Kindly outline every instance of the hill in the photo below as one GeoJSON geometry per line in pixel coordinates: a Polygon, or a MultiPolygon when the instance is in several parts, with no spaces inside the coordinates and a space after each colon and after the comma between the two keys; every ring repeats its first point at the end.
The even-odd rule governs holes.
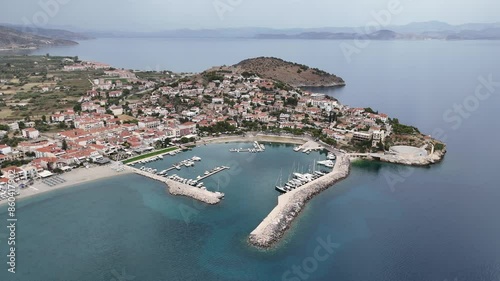
{"type": "Polygon", "coordinates": [[[343,79],[337,76],[315,68],[311,68],[307,66],[282,60],[282,59],[270,57],[258,57],[260,58],[247,59],[233,66],[235,68],[242,72],[256,73],[262,77],[280,81],[296,87],[311,86],[323,86],[327,87],[334,86],[345,86],[345,83],[343,79]]]}
{"type": "Polygon", "coordinates": [[[345,83],[343,79],[337,76],[315,68],[311,68],[305,65],[289,62],[278,58],[268,57],[259,57],[242,61],[239,63],[232,66],[215,67],[204,72],[203,74],[214,72],[227,73],[227,72],[238,73],[245,75],[257,74],[260,77],[274,80],[296,87],[326,87],[345,86],[345,83]]]}
{"type": "Polygon", "coordinates": [[[35,49],[46,46],[56,46],[77,45],[78,43],[73,41],[61,39],[55,39],[47,37],[37,35],[30,33],[20,31],[10,27],[0,26],[0,50],[10,50],[31,49],[35,49]]]}

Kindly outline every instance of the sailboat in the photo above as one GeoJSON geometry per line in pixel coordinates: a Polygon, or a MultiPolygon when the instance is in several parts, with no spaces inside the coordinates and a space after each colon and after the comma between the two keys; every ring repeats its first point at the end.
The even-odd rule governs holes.
{"type": "Polygon", "coordinates": [[[280,175],[278,179],[277,180],[275,188],[276,190],[282,193],[286,193],[287,191],[287,189],[286,188],[282,186],[282,168],[280,171],[280,175]],[[278,184],[279,181],[279,186],[278,184]]]}

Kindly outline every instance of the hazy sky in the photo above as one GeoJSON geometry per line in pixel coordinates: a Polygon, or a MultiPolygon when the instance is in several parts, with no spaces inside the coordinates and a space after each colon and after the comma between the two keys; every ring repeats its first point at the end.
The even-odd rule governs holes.
{"type": "Polygon", "coordinates": [[[0,22],[17,24],[34,23],[42,27],[59,26],[71,26],[89,29],[110,30],[132,30],[153,31],[165,29],[186,28],[260,27],[288,28],[299,27],[352,26],[364,26],[373,19],[372,12],[386,10],[390,2],[400,3],[399,13],[392,15],[391,24],[405,24],[410,22],[436,20],[457,24],[473,22],[499,22],[500,0],[346,0],[342,1],[334,0],[1,0],[0,22]]]}

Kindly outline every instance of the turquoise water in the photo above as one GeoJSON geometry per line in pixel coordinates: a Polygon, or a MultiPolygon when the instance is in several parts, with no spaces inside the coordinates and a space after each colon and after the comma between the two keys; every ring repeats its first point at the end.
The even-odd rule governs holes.
{"type": "MultiPolygon", "coordinates": [[[[246,154],[236,155],[226,152],[231,145],[206,146],[177,156],[176,162],[195,154],[204,160],[189,171],[194,177],[217,164],[234,167],[205,183],[210,189],[225,192],[227,197],[219,206],[205,206],[186,198],[170,196],[162,185],[134,175],[111,179],[60,191],[23,203],[19,210],[18,249],[18,274],[10,275],[0,269],[0,280],[131,280],[189,280],[294,280],[387,281],[500,280],[500,239],[498,165],[500,136],[497,123],[500,94],[499,87],[455,128],[443,118],[445,112],[470,98],[479,84],[479,78],[491,75],[494,81],[500,81],[500,41],[441,42],[373,42],[348,62],[338,47],[341,41],[262,40],[100,39],[84,42],[79,46],[38,51],[43,54],[78,55],[83,59],[97,60],[128,68],[170,69],[178,71],[200,71],[214,65],[231,64],[252,56],[275,56],[321,68],[343,77],[348,83],[346,88],[323,91],[352,106],[370,106],[434,135],[440,130],[449,150],[444,161],[429,168],[408,169],[393,165],[374,163],[356,163],[349,178],[324,192],[312,200],[278,248],[267,252],[258,251],[246,245],[246,237],[275,205],[277,196],[273,186],[281,169],[285,175],[295,162],[307,166],[316,156],[293,153],[290,147],[270,147],[249,162],[246,154]],[[294,266],[309,266],[316,249],[329,236],[339,247],[305,276],[293,273],[294,266]],[[387,179],[398,178],[394,185],[387,179]],[[123,269],[130,279],[122,278],[123,269]]],[[[6,260],[6,240],[0,237],[0,263],[6,260]]],[[[0,225],[6,216],[1,210],[0,225]]],[[[156,164],[163,169],[170,163],[156,164]]]]}

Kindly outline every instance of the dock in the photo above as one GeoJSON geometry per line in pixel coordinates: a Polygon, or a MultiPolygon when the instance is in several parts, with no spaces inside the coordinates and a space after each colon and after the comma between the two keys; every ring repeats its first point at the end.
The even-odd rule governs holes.
{"type": "Polygon", "coordinates": [[[214,169],[210,172],[207,174],[202,175],[204,176],[199,176],[195,179],[198,181],[201,181],[209,177],[225,170],[230,169],[230,167],[223,166],[214,169]]]}
{"type": "Polygon", "coordinates": [[[142,176],[161,182],[167,185],[170,193],[173,195],[186,196],[208,204],[213,205],[218,204],[224,196],[224,194],[220,192],[213,192],[203,189],[198,188],[185,184],[171,180],[167,178],[138,169],[133,167],[127,166],[127,169],[131,170],[135,173],[142,176]]]}
{"type": "Polygon", "coordinates": [[[165,172],[166,173],[175,169],[179,170],[183,167],[191,167],[195,165],[195,162],[200,161],[201,161],[201,158],[194,156],[193,158],[187,159],[182,161],[178,163],[173,164],[172,167],[168,168],[164,170],[165,172]],[[189,165],[186,165],[186,163],[189,163],[189,165]]]}

